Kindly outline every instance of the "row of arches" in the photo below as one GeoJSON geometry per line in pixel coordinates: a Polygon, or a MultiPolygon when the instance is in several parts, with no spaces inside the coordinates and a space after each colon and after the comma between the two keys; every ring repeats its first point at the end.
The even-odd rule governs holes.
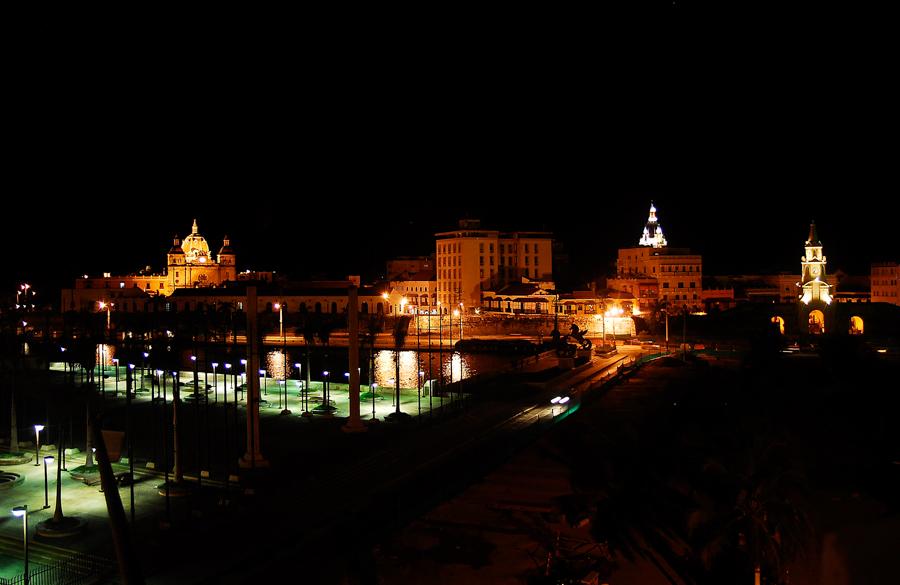
{"type": "MultiPolygon", "coordinates": [[[[808,320],[808,333],[812,335],[824,334],[826,330],[824,313],[820,310],[814,310],[809,313],[808,320]]],[[[848,334],[853,335],[862,335],[864,332],[864,320],[859,316],[855,315],[850,317],[848,334]]],[[[779,333],[784,335],[785,331],[785,323],[784,318],[778,315],[771,316],[771,323],[777,328],[779,333]]]]}

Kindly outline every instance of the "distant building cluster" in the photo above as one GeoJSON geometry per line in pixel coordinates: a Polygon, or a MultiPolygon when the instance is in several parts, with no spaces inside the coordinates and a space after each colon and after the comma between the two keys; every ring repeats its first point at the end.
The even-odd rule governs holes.
{"type": "Polygon", "coordinates": [[[664,235],[656,206],[651,202],[649,215],[636,245],[618,249],[615,273],[606,278],[606,288],[559,291],[553,277],[554,241],[551,232],[531,231],[505,232],[482,228],[479,220],[461,219],[458,229],[436,233],[434,255],[400,257],[387,261],[384,281],[363,285],[357,276],[334,282],[274,283],[274,272],[238,272],[236,258],[227,235],[215,256],[194,221],[189,235],[182,240],[176,236],[166,256],[166,271],[157,275],[148,268],[135,274],[77,278],[72,288],[62,290],[62,310],[95,310],[99,303],[113,311],[194,310],[235,302],[251,281],[259,286],[260,307],[269,308],[277,303],[282,311],[337,313],[346,311],[346,287],[358,286],[361,312],[387,315],[461,312],[523,316],[536,315],[639,315],[661,311],[699,313],[730,308],[744,302],[785,304],[806,300],[810,302],[864,303],[869,302],[900,304],[898,262],[873,263],[871,275],[852,276],[839,271],[828,276],[814,224],[811,228],[801,273],[704,276],[702,256],[686,248],[672,247],[664,235]]]}

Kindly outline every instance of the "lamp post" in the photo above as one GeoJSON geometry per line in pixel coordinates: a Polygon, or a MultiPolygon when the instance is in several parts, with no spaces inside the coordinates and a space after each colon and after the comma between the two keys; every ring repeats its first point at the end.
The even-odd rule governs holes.
{"type": "Polygon", "coordinates": [[[287,387],[287,365],[286,342],[283,321],[283,315],[284,305],[280,302],[276,302],[273,307],[279,311],[279,334],[282,339],[282,350],[281,354],[283,365],[284,396],[283,409],[280,414],[283,415],[290,415],[291,411],[288,409],[287,400],[287,396],[288,392],[287,387]]]}
{"type": "Polygon", "coordinates": [[[30,581],[29,570],[28,539],[27,504],[21,506],[17,506],[12,509],[12,514],[16,517],[21,517],[23,520],[23,532],[24,554],[24,584],[29,585],[30,581]]]}
{"type": "Polygon", "coordinates": [[[40,466],[39,459],[40,437],[39,433],[44,429],[44,425],[36,424],[34,425],[35,435],[36,439],[35,444],[36,453],[34,466],[40,466]]]}
{"type": "MultiPolygon", "coordinates": [[[[147,368],[147,360],[149,356],[149,353],[145,351],[142,355],[143,355],[143,360],[142,364],[141,373],[140,389],[144,389],[143,384],[144,383],[145,371],[147,368]]],[[[151,383],[151,391],[152,389],[152,381],[151,383]]]]}
{"type": "Polygon", "coordinates": [[[49,508],[48,489],[48,463],[54,461],[54,455],[48,455],[43,458],[44,466],[44,476],[45,498],[45,504],[43,510],[49,508]]]}
{"type": "Polygon", "coordinates": [[[113,362],[115,366],[115,388],[114,392],[115,392],[114,396],[117,398],[118,393],[119,371],[119,358],[113,358],[113,362]]]}
{"type": "Polygon", "coordinates": [[[241,374],[242,380],[241,389],[242,387],[241,393],[243,394],[244,389],[246,389],[246,373],[247,359],[241,359],[240,362],[243,367],[241,374]]]}
{"type": "Polygon", "coordinates": [[[260,369],[259,371],[259,375],[263,378],[264,382],[264,396],[267,396],[267,381],[266,370],[264,369],[260,369]]]}
{"type": "Polygon", "coordinates": [[[214,389],[214,403],[217,403],[217,380],[216,369],[219,364],[217,363],[219,362],[212,362],[211,364],[213,369],[214,389]]]}
{"type": "Polygon", "coordinates": [[[302,370],[301,363],[298,362],[293,365],[297,369],[298,379],[298,389],[299,387],[298,397],[300,400],[300,406],[301,410],[306,411],[309,409],[305,407],[304,395],[306,394],[303,382],[301,378],[302,370]]]}
{"type": "Polygon", "coordinates": [[[376,397],[377,383],[372,383],[370,388],[370,392],[372,396],[372,420],[376,420],[376,401],[375,403],[376,397]]]}
{"type": "Polygon", "coordinates": [[[326,407],[326,412],[328,411],[327,407],[330,406],[329,391],[329,376],[330,372],[326,369],[323,373],[323,377],[324,395],[323,393],[324,400],[324,404],[326,407]]]}
{"type": "Polygon", "coordinates": [[[464,313],[464,305],[461,301],[459,304],[460,309],[459,310],[460,319],[459,322],[459,341],[463,340],[463,321],[462,316],[464,313]]]}
{"type": "MultiPolygon", "coordinates": [[[[129,363],[126,372],[126,435],[128,442],[127,448],[128,452],[129,468],[130,508],[131,522],[134,523],[135,514],[134,507],[134,492],[133,441],[131,435],[131,402],[133,393],[131,388],[133,375],[135,364],[129,363]]],[[[64,457],[66,451],[62,451],[64,457]]]]}

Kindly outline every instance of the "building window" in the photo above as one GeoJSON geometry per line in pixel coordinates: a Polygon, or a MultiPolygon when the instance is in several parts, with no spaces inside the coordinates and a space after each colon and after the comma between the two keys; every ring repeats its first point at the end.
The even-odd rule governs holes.
{"type": "Polygon", "coordinates": [[[491,243],[489,245],[489,251],[492,255],[494,252],[494,245],[495,244],[491,243]]]}
{"type": "Polygon", "coordinates": [[[529,264],[529,259],[531,259],[527,256],[525,256],[525,265],[528,266],[529,264]]]}
{"type": "Polygon", "coordinates": [[[480,269],[480,278],[483,279],[484,277],[484,270],[482,269],[480,269]]]}
{"type": "Polygon", "coordinates": [[[689,286],[691,287],[689,288],[696,288],[696,282],[692,281],[689,286]]]}
{"type": "Polygon", "coordinates": [[[479,259],[479,264],[480,266],[484,266],[484,256],[480,256],[479,259]]]}
{"type": "Polygon", "coordinates": [[[529,253],[529,245],[527,242],[524,246],[525,255],[529,253]]]}
{"type": "Polygon", "coordinates": [[[678,288],[684,288],[684,284],[683,282],[679,282],[678,284],[678,288]]]}
{"type": "Polygon", "coordinates": [[[534,253],[537,254],[539,252],[538,248],[538,244],[536,243],[535,242],[533,249],[534,249],[534,253]]]}
{"type": "Polygon", "coordinates": [[[500,254],[506,253],[505,252],[505,244],[501,243],[499,247],[500,254]]]}
{"type": "Polygon", "coordinates": [[[490,264],[492,267],[494,264],[494,260],[495,260],[494,256],[489,256],[490,264]]]}
{"type": "Polygon", "coordinates": [[[485,243],[481,242],[479,244],[479,253],[483,254],[484,252],[484,244],[485,243]]]}
{"type": "Polygon", "coordinates": [[[539,262],[538,261],[538,256],[535,256],[534,259],[534,265],[537,266],[539,262]]]}
{"type": "Polygon", "coordinates": [[[499,262],[500,266],[505,266],[505,257],[501,255],[499,258],[499,262]]]}
{"type": "Polygon", "coordinates": [[[669,288],[669,282],[664,282],[663,284],[663,288],[669,288]]]}

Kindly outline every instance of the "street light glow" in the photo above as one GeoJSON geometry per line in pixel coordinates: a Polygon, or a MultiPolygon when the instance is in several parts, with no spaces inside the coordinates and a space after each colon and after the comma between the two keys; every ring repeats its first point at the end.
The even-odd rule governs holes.
{"type": "Polygon", "coordinates": [[[22,506],[17,506],[11,509],[13,516],[18,517],[24,517],[27,513],[27,504],[22,506]]]}

